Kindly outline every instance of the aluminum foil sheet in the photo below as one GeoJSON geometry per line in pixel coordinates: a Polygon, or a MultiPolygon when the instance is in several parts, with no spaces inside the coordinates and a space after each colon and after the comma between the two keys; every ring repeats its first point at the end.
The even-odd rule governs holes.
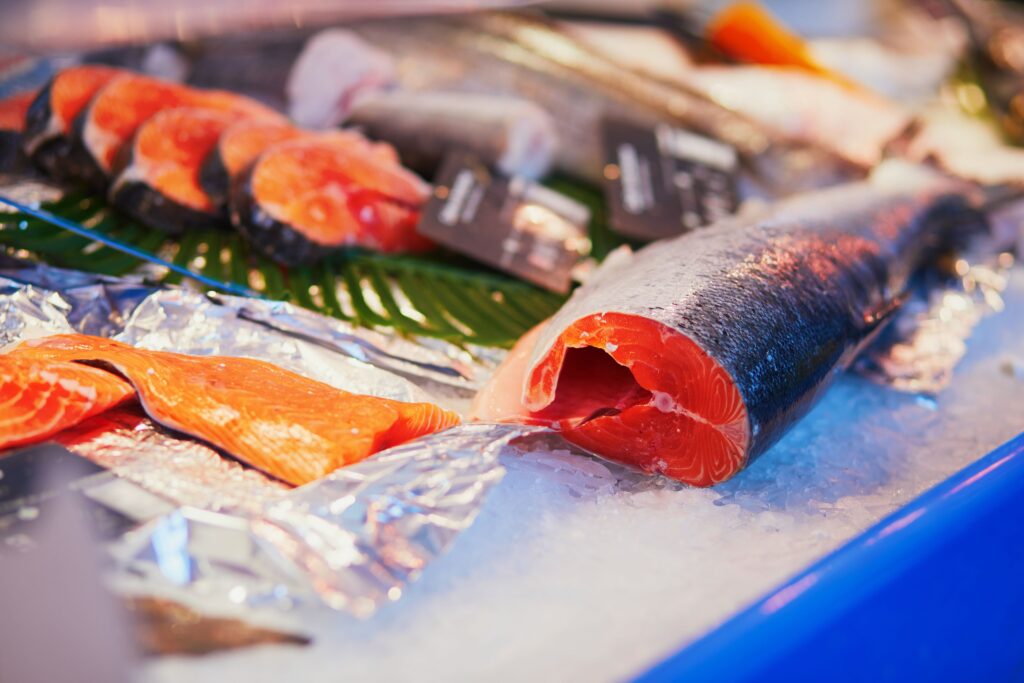
{"type": "Polygon", "coordinates": [[[1004,309],[1002,294],[1006,287],[1008,272],[1014,261],[1010,253],[1002,253],[994,256],[978,257],[973,263],[967,259],[958,259],[954,265],[955,275],[942,285],[920,294],[904,305],[882,339],[866,351],[854,366],[855,371],[871,380],[898,390],[925,395],[936,395],[952,381],[954,368],[967,351],[967,340],[976,326],[986,316],[1004,309]]]}
{"type": "MultiPolygon", "coordinates": [[[[365,617],[384,601],[392,600],[473,521],[487,492],[504,474],[497,456],[509,441],[531,430],[521,427],[467,424],[389,450],[304,487],[291,489],[192,440],[167,433],[131,408],[105,414],[60,435],[60,443],[178,506],[169,514],[161,514],[111,544],[113,584],[128,592],[169,595],[203,609],[231,609],[263,621],[325,606],[365,617]]],[[[355,328],[284,304],[209,295],[178,288],[156,288],[139,280],[108,278],[10,260],[0,263],[0,345],[7,346],[32,337],[71,331],[110,336],[148,348],[261,358],[349,391],[407,400],[430,400],[451,406],[466,400],[489,373],[489,367],[465,351],[442,343],[425,348],[413,342],[355,328]]]]}
{"type": "Polygon", "coordinates": [[[70,450],[107,468],[119,476],[134,482],[177,505],[185,505],[216,511],[247,513],[259,512],[266,503],[279,499],[289,491],[289,487],[256,470],[224,457],[211,448],[191,439],[175,436],[156,426],[137,408],[123,408],[104,413],[61,433],[55,440],[70,450]]]}

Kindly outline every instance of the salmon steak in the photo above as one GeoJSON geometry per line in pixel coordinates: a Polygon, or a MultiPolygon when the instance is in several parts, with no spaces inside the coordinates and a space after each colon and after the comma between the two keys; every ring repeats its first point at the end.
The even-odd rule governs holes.
{"type": "Polygon", "coordinates": [[[215,147],[219,138],[241,116],[236,112],[190,107],[161,110],[139,127],[124,157],[122,166],[111,186],[110,195],[112,202],[149,226],[170,234],[178,234],[189,228],[215,228],[223,225],[221,212],[200,184],[200,169],[207,156],[215,147]]]}
{"type": "Polygon", "coordinates": [[[136,392],[128,382],[106,371],[75,363],[7,354],[0,356],[0,450],[28,444],[44,440],[70,427],[134,398],[136,392]]]}
{"type": "Polygon", "coordinates": [[[888,321],[920,272],[934,262],[940,252],[986,229],[986,221],[960,186],[917,167],[895,166],[866,181],[793,197],[668,241],[653,244],[632,255],[619,253],[608,259],[555,316],[522,339],[477,398],[473,412],[475,419],[547,425],[562,432],[567,440],[605,458],[694,485],[707,486],[729,479],[774,443],[813,406],[837,376],[888,321]]]}
{"type": "Polygon", "coordinates": [[[280,118],[279,114],[254,100],[241,95],[221,91],[193,89],[187,86],[133,73],[123,73],[112,80],[97,92],[76,120],[75,129],[79,144],[80,164],[84,169],[79,180],[104,189],[110,179],[121,150],[129,143],[138,128],[151,117],[162,110],[180,107],[199,107],[234,113],[242,116],[280,118]]]}
{"type": "Polygon", "coordinates": [[[109,339],[79,335],[59,335],[25,342],[10,352],[11,357],[35,360],[84,363],[107,370],[107,377],[124,377],[137,393],[143,408],[152,420],[171,429],[202,440],[226,453],[289,484],[301,485],[320,478],[340,467],[356,463],[383,449],[453,426],[459,422],[459,417],[432,404],[403,402],[349,393],[258,360],[232,357],[202,357],[140,349],[109,339]]]}
{"type": "Polygon", "coordinates": [[[429,195],[429,186],[417,176],[400,165],[391,146],[374,144],[354,133],[340,132],[285,141],[272,146],[262,153],[232,191],[230,211],[233,224],[256,249],[285,265],[292,266],[312,262],[341,247],[360,246],[384,252],[424,251],[432,245],[415,231],[420,209],[429,195]]]}
{"type": "Polygon", "coordinates": [[[222,208],[226,207],[232,182],[243,174],[263,151],[277,143],[309,134],[285,122],[247,119],[236,123],[224,131],[202,165],[200,180],[202,187],[215,206],[222,208]]]}
{"type": "Polygon", "coordinates": [[[98,91],[115,77],[126,72],[112,67],[93,65],[81,65],[64,68],[56,74],[34,99],[25,116],[24,149],[28,157],[47,174],[59,180],[69,180],[77,178],[83,172],[75,167],[75,155],[71,135],[73,125],[77,118],[98,91]]]}

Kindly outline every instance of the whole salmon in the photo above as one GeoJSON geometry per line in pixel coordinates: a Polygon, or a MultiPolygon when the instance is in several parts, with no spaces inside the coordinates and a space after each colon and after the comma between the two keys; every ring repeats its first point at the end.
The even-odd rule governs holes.
{"type": "Polygon", "coordinates": [[[846,369],[906,296],[915,275],[958,240],[986,228],[984,214],[973,208],[965,187],[918,168],[892,165],[869,180],[798,196],[735,217],[704,230],[648,246],[630,257],[609,260],[561,311],[519,343],[477,399],[475,418],[549,425],[564,432],[566,439],[602,456],[695,485],[707,486],[727,479],[768,448],[809,411],[841,370],[846,369]]]}

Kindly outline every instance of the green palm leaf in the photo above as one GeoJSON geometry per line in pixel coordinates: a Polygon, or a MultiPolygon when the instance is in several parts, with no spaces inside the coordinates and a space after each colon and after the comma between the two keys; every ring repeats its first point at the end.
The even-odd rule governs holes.
{"type": "MultiPolygon", "coordinates": [[[[461,344],[506,347],[561,306],[565,298],[449,254],[411,255],[388,255],[356,250],[344,252],[314,266],[286,270],[261,255],[251,252],[236,233],[228,231],[195,231],[173,239],[122,216],[96,197],[73,193],[41,208],[151,254],[158,254],[179,265],[212,278],[246,286],[273,300],[286,300],[318,312],[367,327],[392,329],[402,334],[440,338],[461,344]]],[[[143,261],[39,219],[17,213],[0,213],[0,244],[11,251],[31,255],[58,266],[111,275],[125,275],[137,269],[143,261]]],[[[559,178],[551,186],[587,204],[594,213],[591,230],[594,255],[600,259],[619,242],[604,224],[600,193],[559,178]]],[[[181,283],[182,276],[171,272],[163,278],[166,283],[181,283]]]]}

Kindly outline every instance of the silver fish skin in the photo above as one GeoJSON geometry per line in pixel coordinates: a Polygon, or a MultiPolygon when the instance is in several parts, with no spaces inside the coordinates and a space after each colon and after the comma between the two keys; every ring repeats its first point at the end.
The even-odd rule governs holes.
{"type": "Polygon", "coordinates": [[[371,138],[387,141],[396,148],[404,165],[430,177],[437,169],[448,151],[456,148],[470,150],[482,161],[507,175],[538,179],[547,174],[557,150],[558,140],[553,119],[546,111],[531,102],[516,97],[484,95],[458,92],[407,92],[399,90],[364,94],[356,100],[345,123],[363,129],[371,138]]]}
{"type": "Polygon", "coordinates": [[[614,116],[646,124],[670,122],[736,146],[762,195],[779,196],[865,176],[866,169],[833,153],[786,137],[718,104],[702,94],[681,85],[654,80],[603,57],[552,23],[534,15],[518,13],[482,13],[462,16],[379,20],[354,23],[347,27],[379,49],[389,52],[397,61],[397,83],[405,90],[453,90],[494,95],[513,95],[536,103],[553,115],[559,137],[558,168],[588,180],[599,180],[603,169],[600,128],[603,117],[614,116]]]}
{"type": "MultiPolygon", "coordinates": [[[[561,424],[567,437],[600,455],[692,483],[707,485],[727,479],[768,448],[813,407],[824,391],[883,327],[905,299],[917,275],[945,251],[988,229],[984,215],[972,206],[979,200],[972,188],[918,167],[889,161],[871,179],[792,197],[736,216],[708,228],[651,245],[633,254],[609,259],[536,336],[531,348],[511,351],[510,358],[525,358],[520,371],[498,370],[491,386],[523,393],[519,416],[488,414],[488,405],[478,402],[478,419],[530,418],[532,422],[561,424]],[[564,347],[563,335],[580,321],[597,319],[601,325],[582,341],[612,355],[624,347],[637,349],[629,359],[614,359],[620,364],[646,366],[661,357],[647,358],[629,324],[605,321],[613,313],[659,323],[664,336],[680,335],[717,369],[676,376],[671,368],[658,366],[660,387],[645,386],[650,403],[631,402],[581,415],[557,412],[587,403],[583,400],[599,389],[585,376],[564,381],[560,363],[546,363],[564,347]],[[661,452],[649,453],[642,444],[652,434],[663,434],[682,414],[704,424],[718,425],[703,413],[731,404],[736,395],[741,402],[724,431],[730,447],[709,455],[707,445],[662,442],[661,452]],[[642,417],[628,415],[633,406],[658,408],[642,417]],[[658,396],[669,387],[687,387],[682,395],[658,396]],[[544,387],[544,406],[538,403],[537,386],[544,387]]],[[[498,396],[486,388],[481,395],[498,396]]]]}

